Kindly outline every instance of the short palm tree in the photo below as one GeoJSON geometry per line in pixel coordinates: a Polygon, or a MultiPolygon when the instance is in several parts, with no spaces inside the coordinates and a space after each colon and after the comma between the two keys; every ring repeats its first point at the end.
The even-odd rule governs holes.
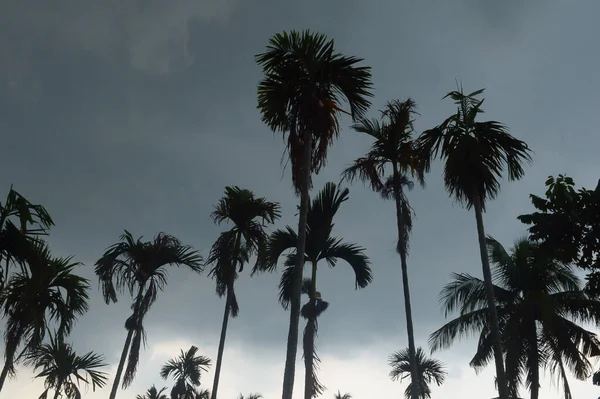
{"type": "Polygon", "coordinates": [[[209,399],[211,396],[211,394],[209,390],[205,389],[198,389],[200,390],[196,390],[194,393],[193,399],[209,399]]]}
{"type": "Polygon", "coordinates": [[[159,390],[153,385],[152,387],[148,389],[144,395],[138,395],[137,394],[136,399],[168,399],[168,397],[164,394],[163,393],[168,388],[164,387],[159,390]]]}
{"type": "Polygon", "coordinates": [[[347,393],[343,394],[338,390],[338,392],[334,395],[334,399],[351,399],[353,398],[351,394],[347,393]]]}
{"type": "Polygon", "coordinates": [[[127,320],[125,324],[127,335],[109,398],[115,399],[123,370],[127,359],[127,366],[123,380],[123,388],[128,387],[134,379],[138,364],[141,345],[145,342],[146,334],[143,325],[143,319],[156,299],[159,292],[163,290],[167,280],[168,266],[184,266],[195,272],[200,273],[204,270],[201,255],[190,247],[182,244],[176,237],[160,232],[152,241],[144,242],[140,238],[136,241],[129,232],[125,231],[119,242],[109,247],[103,255],[96,263],[95,272],[98,277],[106,303],[117,302],[117,292],[128,292],[134,300],[132,307],[132,314],[127,320]]]}
{"type": "Polygon", "coordinates": [[[211,363],[208,357],[197,355],[199,349],[195,346],[191,346],[185,353],[182,349],[179,356],[168,361],[161,369],[160,375],[165,380],[170,377],[175,378],[175,384],[171,391],[171,399],[193,399],[196,395],[195,389],[200,386],[201,373],[207,371],[211,363]]]}
{"type": "MultiPolygon", "coordinates": [[[[333,183],[327,183],[323,189],[313,200],[308,209],[307,218],[307,224],[306,251],[304,257],[304,264],[308,263],[311,268],[311,278],[306,280],[309,285],[304,285],[305,291],[309,297],[309,301],[302,309],[302,314],[307,320],[303,343],[305,366],[305,398],[309,399],[320,394],[323,388],[318,381],[315,368],[318,357],[316,356],[314,343],[317,330],[317,318],[327,307],[327,303],[322,300],[317,290],[317,267],[319,262],[325,260],[330,267],[336,266],[338,260],[342,260],[349,264],[355,274],[356,288],[364,288],[371,282],[372,276],[369,261],[362,247],[352,243],[347,243],[332,235],[334,225],[333,219],[342,203],[348,199],[349,192],[348,188],[341,190],[333,183]]],[[[280,257],[289,250],[294,250],[286,256],[285,268],[281,278],[279,300],[286,309],[292,301],[295,269],[295,261],[298,236],[294,230],[289,226],[284,230],[277,230],[271,235],[264,263],[261,267],[271,270],[275,268],[280,257]]]]}
{"type": "MultiPolygon", "coordinates": [[[[588,297],[581,289],[580,281],[570,266],[549,257],[537,244],[525,239],[518,240],[510,254],[494,239],[487,238],[489,260],[494,264],[494,290],[503,355],[505,359],[510,397],[517,397],[519,385],[523,384],[530,390],[532,399],[539,399],[540,369],[546,369],[558,376],[567,399],[572,398],[566,373],[568,368],[578,379],[588,378],[592,372],[592,366],[586,358],[600,354],[600,343],[595,334],[581,327],[578,323],[597,323],[600,318],[600,301],[588,297]]],[[[454,281],[443,287],[441,298],[445,315],[458,310],[460,314],[431,335],[430,342],[433,350],[449,347],[456,338],[473,334],[480,334],[477,351],[470,363],[477,371],[486,366],[493,357],[493,343],[491,337],[491,325],[484,281],[466,274],[453,274],[454,281]]]]}
{"type": "Polygon", "coordinates": [[[21,271],[26,265],[27,252],[32,247],[31,238],[38,238],[42,235],[47,234],[47,230],[55,224],[49,214],[43,206],[34,204],[29,201],[15,190],[11,186],[5,202],[0,204],[0,294],[9,278],[9,272],[12,265],[17,264],[21,267],[21,271]]]}
{"type": "MultiPolygon", "coordinates": [[[[412,227],[412,210],[404,189],[412,189],[414,184],[410,177],[415,178],[424,187],[424,165],[421,161],[416,151],[413,138],[414,132],[413,118],[416,113],[416,104],[410,99],[403,101],[395,100],[387,103],[385,107],[381,112],[383,120],[373,119],[364,119],[353,126],[355,131],[368,135],[373,141],[370,150],[366,155],[356,159],[342,174],[344,179],[352,181],[357,178],[368,184],[374,191],[381,194],[383,198],[392,198],[395,202],[398,240],[396,249],[400,256],[407,328],[409,354],[413,360],[408,364],[414,366],[412,379],[416,380],[419,376],[417,366],[408,275],[407,254],[410,234],[412,227]]],[[[412,396],[415,399],[419,398],[419,392],[415,391],[412,396]]],[[[418,389],[418,384],[413,384],[411,388],[418,389]]]]}
{"type": "MultiPolygon", "coordinates": [[[[263,68],[264,76],[258,86],[258,105],[263,121],[275,132],[281,132],[287,136],[287,150],[291,164],[293,185],[300,198],[297,249],[298,254],[305,253],[306,221],[312,183],[312,173],[318,173],[326,161],[328,147],[339,134],[341,114],[349,114],[340,108],[342,101],[346,100],[353,120],[361,118],[370,106],[371,88],[371,69],[367,67],[358,65],[363,59],[343,55],[334,51],[334,40],[328,40],[325,35],[306,30],[302,32],[293,31],[277,34],[271,38],[265,52],[256,56],[257,63],[263,68]]],[[[283,385],[283,399],[292,399],[298,339],[302,278],[303,260],[298,256],[290,312],[290,320],[283,385]]]]}
{"type": "MultiPolygon", "coordinates": [[[[418,385],[419,399],[427,399],[431,398],[431,384],[434,383],[438,386],[442,385],[447,375],[447,373],[443,364],[439,360],[428,357],[420,346],[416,351],[416,358],[418,374],[418,385]]],[[[391,354],[389,361],[389,365],[393,368],[390,372],[390,378],[395,381],[399,380],[402,381],[407,378],[411,381],[405,391],[405,398],[410,399],[413,393],[412,384],[413,386],[412,369],[412,357],[408,349],[404,349],[391,354]]]]}
{"type": "Polygon", "coordinates": [[[69,399],[81,398],[79,387],[81,382],[91,386],[94,392],[96,387],[101,388],[106,384],[107,374],[98,369],[106,367],[103,356],[90,351],[82,356],[77,355],[72,346],[64,341],[60,335],[50,334],[49,342],[41,345],[29,352],[26,357],[26,364],[33,367],[35,372],[40,371],[34,378],[45,378],[45,390],[39,399],[47,399],[50,390],[54,390],[54,399],[64,396],[69,399]]]}
{"type": "Polygon", "coordinates": [[[229,317],[236,317],[239,311],[239,307],[234,288],[234,284],[238,273],[242,271],[244,265],[252,255],[262,256],[261,252],[265,249],[268,236],[265,230],[266,224],[273,224],[281,215],[279,203],[270,202],[261,197],[256,197],[251,191],[237,187],[226,187],[224,197],[220,199],[211,216],[215,223],[231,222],[233,227],[222,233],[212,247],[207,263],[215,265],[209,273],[216,281],[216,291],[219,296],[226,296],[226,300],[219,344],[211,399],[216,399],[229,317]]]}
{"type": "Polygon", "coordinates": [[[36,238],[28,252],[26,262],[28,267],[11,275],[5,288],[0,297],[0,309],[6,321],[4,336],[5,346],[5,363],[0,376],[0,391],[9,373],[14,373],[14,363],[18,358],[41,345],[49,326],[57,325],[60,336],[69,334],[73,327],[77,318],[87,312],[89,297],[89,281],[73,273],[82,264],[73,261],[71,257],[53,257],[46,243],[36,238]],[[17,357],[17,351],[20,345],[23,349],[17,357]]]}
{"type": "Polygon", "coordinates": [[[450,195],[469,209],[474,208],[476,219],[482,267],[491,322],[491,337],[494,347],[494,354],[500,399],[508,399],[507,383],[502,355],[502,349],[496,312],[492,279],[486,249],[484,224],[482,215],[487,201],[495,198],[500,190],[500,180],[506,167],[509,181],[518,180],[524,175],[523,163],[531,161],[530,150],[526,143],[511,136],[505,126],[495,121],[477,122],[476,117],[483,112],[481,107],[484,100],[476,98],[484,91],[480,90],[465,95],[460,88],[447,94],[455,103],[458,108],[456,113],[449,117],[438,126],[422,133],[417,142],[418,149],[425,160],[425,170],[429,170],[432,159],[439,157],[444,163],[444,184],[450,195]]]}
{"type": "Polygon", "coordinates": [[[239,399],[262,399],[263,397],[261,394],[253,393],[246,396],[245,396],[242,394],[240,394],[239,399]]]}

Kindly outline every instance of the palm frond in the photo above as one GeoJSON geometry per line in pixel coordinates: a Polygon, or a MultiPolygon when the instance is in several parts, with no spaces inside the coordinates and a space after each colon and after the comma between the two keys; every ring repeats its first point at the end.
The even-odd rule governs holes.
{"type": "Polygon", "coordinates": [[[372,274],[370,266],[370,262],[364,251],[365,249],[355,244],[342,242],[341,239],[330,237],[327,241],[327,245],[321,252],[318,260],[325,259],[331,267],[335,266],[339,258],[349,264],[355,273],[356,281],[356,288],[365,288],[372,280],[372,274]]]}

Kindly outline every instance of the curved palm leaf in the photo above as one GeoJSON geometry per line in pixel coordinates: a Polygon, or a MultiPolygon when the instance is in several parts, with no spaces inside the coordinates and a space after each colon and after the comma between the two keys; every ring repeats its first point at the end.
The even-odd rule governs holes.
{"type": "Polygon", "coordinates": [[[334,395],[334,399],[351,399],[353,398],[351,394],[347,393],[343,394],[342,395],[338,389],[338,392],[334,395]]]}
{"type": "Polygon", "coordinates": [[[153,385],[152,387],[148,389],[144,395],[138,395],[137,394],[136,399],[168,399],[168,397],[164,394],[163,393],[168,388],[164,387],[159,390],[153,385]]]}
{"type": "MultiPolygon", "coordinates": [[[[447,375],[444,365],[439,360],[427,357],[423,349],[419,347],[416,351],[415,357],[419,374],[419,387],[420,399],[431,398],[431,384],[434,383],[439,386],[442,385],[447,375]]],[[[395,381],[411,377],[411,357],[408,349],[404,349],[391,354],[389,361],[389,365],[393,368],[390,372],[390,378],[395,381]]],[[[411,381],[405,392],[405,397],[408,399],[412,397],[412,387],[413,381],[411,381]]]]}

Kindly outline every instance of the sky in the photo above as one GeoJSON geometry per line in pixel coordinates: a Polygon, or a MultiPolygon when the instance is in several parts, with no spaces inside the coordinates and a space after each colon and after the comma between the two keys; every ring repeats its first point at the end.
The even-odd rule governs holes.
{"type": "MultiPolygon", "coordinates": [[[[256,107],[256,86],[262,74],[252,57],[263,50],[270,36],[283,30],[313,28],[335,39],[337,51],[362,58],[372,67],[375,95],[369,116],[375,116],[386,100],[412,98],[419,106],[418,131],[433,127],[454,111],[451,101],[441,99],[460,79],[467,91],[486,87],[485,117],[504,122],[515,136],[528,142],[536,154],[522,181],[503,184],[501,193],[484,214],[486,231],[508,247],[527,232],[515,216],[531,210],[528,193],[541,193],[546,176],[569,173],[579,185],[594,188],[598,178],[597,149],[600,145],[595,116],[600,108],[600,81],[594,78],[600,65],[596,39],[600,34],[596,21],[600,4],[591,0],[568,3],[560,0],[503,1],[465,0],[445,1],[417,0],[278,0],[146,0],[65,0],[49,2],[7,0],[0,15],[0,117],[3,133],[0,148],[0,187],[7,192],[10,184],[32,201],[46,205],[56,223],[49,240],[56,255],[72,255],[84,264],[79,272],[92,281],[91,310],[77,324],[71,338],[78,352],[96,351],[104,354],[112,377],[122,348],[131,298],[123,294],[117,304],[105,305],[98,290],[92,265],[125,229],[149,239],[163,230],[206,254],[222,227],[214,226],[208,215],[227,185],[239,185],[282,205],[284,216],[275,227],[295,226],[296,203],[289,170],[280,165],[285,142],[263,125],[256,107]]],[[[344,264],[320,270],[319,290],[331,306],[321,318],[317,344],[322,361],[320,379],[327,389],[322,397],[330,398],[339,390],[356,398],[400,398],[406,386],[389,380],[388,354],[407,346],[399,261],[394,251],[394,208],[360,184],[354,184],[336,219],[336,235],[366,247],[375,274],[372,285],[355,292],[351,269],[344,264]]],[[[437,296],[453,271],[481,275],[474,215],[449,198],[442,185],[440,165],[436,164],[427,178],[427,188],[415,188],[409,195],[416,213],[409,264],[412,301],[417,344],[426,348],[428,335],[444,323],[437,296]]],[[[258,392],[268,399],[280,396],[289,316],[277,303],[277,274],[249,278],[246,273],[236,282],[241,315],[230,322],[219,393],[222,399],[258,392]]],[[[148,347],[143,351],[137,379],[118,399],[133,399],[152,385],[171,386],[158,376],[161,364],[196,344],[202,354],[215,360],[224,301],[216,296],[211,279],[175,268],[169,275],[169,283],[147,316],[148,347]]],[[[451,348],[433,355],[445,363],[450,376],[442,387],[433,389],[433,398],[488,399],[495,396],[492,366],[478,375],[467,365],[477,344],[465,339],[451,348]]],[[[326,168],[315,179],[315,190],[329,181],[337,182],[342,169],[368,149],[369,141],[350,130],[347,119],[340,138],[331,151],[326,168]]],[[[35,398],[43,391],[43,381],[34,379],[31,371],[20,366],[17,378],[6,383],[2,398],[35,398]]],[[[598,398],[600,388],[571,378],[572,393],[578,398],[598,398]]],[[[560,389],[546,377],[540,397],[560,399],[560,389]]],[[[303,369],[299,351],[294,398],[303,397],[303,369]]],[[[85,399],[107,398],[112,381],[102,390],[84,392],[85,399]]],[[[202,376],[204,388],[212,387],[212,371],[202,376]]]]}

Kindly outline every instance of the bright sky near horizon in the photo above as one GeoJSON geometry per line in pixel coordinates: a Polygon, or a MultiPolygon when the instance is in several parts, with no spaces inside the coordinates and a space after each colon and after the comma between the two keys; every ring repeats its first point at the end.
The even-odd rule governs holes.
{"type": "MultiPolygon", "coordinates": [[[[125,339],[124,324],[131,301],[123,295],[117,305],[104,305],[93,272],[94,261],[125,229],[148,238],[163,230],[206,254],[221,228],[213,225],[208,216],[226,185],[240,185],[283,205],[284,217],[276,226],[296,226],[294,197],[288,169],[282,174],[280,159],[285,145],[261,123],[256,107],[256,85],[261,76],[252,56],[263,50],[270,35],[283,30],[311,28],[335,38],[338,51],[362,57],[373,67],[375,95],[371,117],[387,100],[411,96],[419,106],[418,131],[435,125],[454,110],[450,101],[440,99],[461,79],[466,91],[486,87],[485,117],[500,120],[534,149],[534,162],[520,183],[504,184],[499,198],[487,206],[486,231],[508,247],[526,231],[515,216],[530,209],[528,193],[541,193],[546,176],[565,172],[587,188],[596,186],[599,168],[596,114],[600,106],[600,81],[595,79],[600,63],[597,47],[599,2],[582,0],[573,5],[559,0],[452,1],[366,0],[295,1],[197,0],[160,1],[108,0],[102,2],[69,0],[52,3],[23,0],[6,2],[0,15],[0,115],[4,132],[0,149],[0,186],[6,192],[11,183],[32,201],[44,204],[57,222],[50,239],[55,253],[83,261],[82,274],[91,279],[93,289],[91,311],[79,321],[71,338],[78,352],[102,352],[114,371],[125,339]]],[[[331,305],[319,323],[320,379],[328,389],[322,397],[331,398],[337,390],[351,393],[355,399],[402,397],[405,385],[388,379],[387,355],[407,345],[399,266],[394,250],[394,208],[357,183],[336,219],[336,235],[365,246],[373,264],[374,282],[364,290],[354,291],[351,271],[344,264],[320,271],[320,292],[331,305]]],[[[474,216],[449,200],[442,185],[439,164],[427,178],[427,189],[416,188],[409,195],[417,214],[409,262],[414,318],[418,344],[426,348],[428,335],[444,322],[437,295],[452,271],[480,275],[474,216]]],[[[277,274],[249,278],[245,275],[236,282],[241,315],[230,322],[220,387],[221,399],[258,392],[268,399],[280,397],[288,316],[277,303],[277,274]]],[[[200,353],[215,359],[224,301],[215,296],[213,281],[173,269],[169,282],[147,318],[148,343],[134,384],[117,398],[133,399],[152,385],[171,386],[159,378],[160,365],[192,344],[200,347],[200,353]]],[[[477,343],[465,339],[451,349],[434,354],[449,368],[448,382],[433,391],[433,398],[489,399],[495,396],[492,366],[477,376],[468,364],[477,343]]],[[[369,142],[346,128],[331,152],[327,167],[315,180],[316,191],[327,181],[338,181],[341,169],[368,149],[369,142]]],[[[44,383],[21,367],[17,378],[7,383],[0,398],[38,398],[44,383]]],[[[570,382],[576,399],[598,398],[600,388],[571,378],[570,382]]],[[[560,389],[546,378],[540,398],[561,399],[560,389]]],[[[299,355],[294,398],[302,398],[303,368],[299,355]]],[[[107,398],[111,382],[104,390],[84,393],[86,399],[107,398]]],[[[212,386],[212,370],[202,377],[205,389],[212,386]]]]}

